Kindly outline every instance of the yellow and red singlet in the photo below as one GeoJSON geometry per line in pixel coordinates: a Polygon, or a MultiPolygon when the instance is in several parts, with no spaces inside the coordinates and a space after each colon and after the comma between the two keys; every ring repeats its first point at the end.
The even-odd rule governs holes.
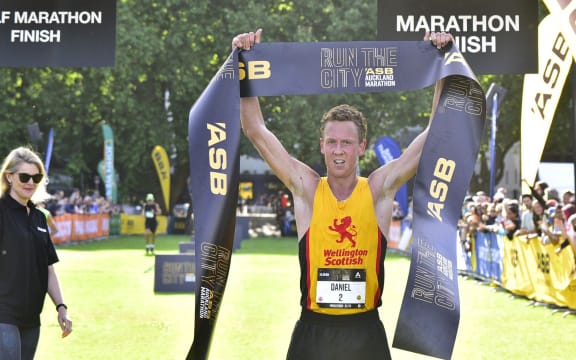
{"type": "Polygon", "coordinates": [[[384,260],[386,252],[387,242],[378,226],[371,192],[366,178],[360,177],[356,186],[349,198],[343,201],[338,201],[328,185],[327,178],[322,177],[316,190],[310,227],[299,244],[299,256],[301,271],[302,306],[309,310],[329,315],[348,315],[372,310],[380,306],[384,277],[384,260]]]}

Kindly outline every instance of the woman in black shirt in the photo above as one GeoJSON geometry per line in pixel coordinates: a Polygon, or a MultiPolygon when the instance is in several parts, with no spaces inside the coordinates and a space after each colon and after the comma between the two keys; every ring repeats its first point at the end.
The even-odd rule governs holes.
{"type": "Polygon", "coordinates": [[[45,168],[39,156],[27,147],[20,147],[11,151],[4,161],[0,170],[0,352],[2,359],[33,359],[38,342],[40,330],[40,314],[42,310],[46,293],[48,293],[56,308],[63,338],[72,331],[72,323],[67,314],[67,307],[64,302],[58,278],[53,265],[59,260],[49,234],[46,218],[31,200],[35,196],[46,193],[46,183],[45,168]]]}

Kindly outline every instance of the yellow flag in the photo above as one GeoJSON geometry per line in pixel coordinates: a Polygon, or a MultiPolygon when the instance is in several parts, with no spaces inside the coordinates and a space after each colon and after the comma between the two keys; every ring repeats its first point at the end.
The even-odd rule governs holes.
{"type": "MultiPolygon", "coordinates": [[[[529,184],[533,184],[536,178],[538,167],[558,102],[573,60],[573,53],[570,45],[574,44],[565,36],[559,21],[553,15],[548,15],[541,22],[539,26],[539,74],[525,74],[524,79],[521,122],[521,175],[529,184]]],[[[524,182],[522,188],[523,193],[530,192],[524,182]]]]}
{"type": "Polygon", "coordinates": [[[165,150],[162,146],[157,145],[154,148],[151,155],[154,162],[161,186],[165,204],[166,211],[170,210],[169,206],[170,204],[170,171],[169,160],[167,154],[165,150]]]}

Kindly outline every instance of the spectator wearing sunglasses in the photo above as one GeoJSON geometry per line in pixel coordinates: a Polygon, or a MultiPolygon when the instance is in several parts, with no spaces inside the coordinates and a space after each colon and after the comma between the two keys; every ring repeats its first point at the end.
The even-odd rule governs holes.
{"type": "Polygon", "coordinates": [[[2,359],[30,359],[34,358],[40,332],[40,316],[47,293],[55,305],[58,323],[62,331],[63,338],[72,332],[72,323],[68,316],[59,280],[53,265],[59,260],[49,232],[46,217],[35,205],[33,198],[43,196],[46,192],[47,179],[42,161],[36,153],[27,147],[18,147],[11,151],[5,159],[0,169],[0,352],[2,359]]]}

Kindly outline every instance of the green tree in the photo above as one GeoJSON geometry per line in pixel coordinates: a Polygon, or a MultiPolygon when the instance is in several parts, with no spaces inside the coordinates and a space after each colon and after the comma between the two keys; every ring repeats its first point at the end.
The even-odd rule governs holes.
{"type": "MultiPolygon", "coordinates": [[[[45,150],[48,131],[53,127],[56,138],[50,175],[63,174],[73,177],[72,185],[86,191],[93,188],[98,164],[103,158],[102,123],[110,124],[115,134],[115,165],[119,180],[119,199],[124,202],[138,201],[149,191],[160,197],[160,187],[150,154],[154,146],[161,145],[172,155],[173,176],[172,203],[188,201],[187,182],[189,170],[188,129],[188,115],[191,107],[231,52],[230,43],[235,33],[263,28],[265,42],[295,42],[377,40],[377,2],[362,0],[353,3],[336,0],[321,2],[221,0],[197,0],[192,4],[184,0],[118,0],[117,6],[116,66],[104,68],[0,68],[1,138],[0,151],[5,154],[12,147],[32,142],[27,125],[36,123],[45,137],[33,144],[42,155],[45,150]],[[172,121],[168,121],[164,98],[168,90],[172,121]]],[[[260,99],[267,123],[294,155],[321,169],[322,160],[319,151],[318,122],[325,110],[344,101],[360,108],[369,120],[369,144],[384,135],[400,137],[405,147],[410,139],[408,128],[424,127],[428,121],[432,88],[417,91],[390,93],[267,97],[260,99]]],[[[519,139],[522,75],[492,75],[479,77],[484,89],[494,82],[509,90],[500,112],[498,125],[497,164],[501,170],[503,154],[519,139]]],[[[573,112],[570,86],[566,86],[565,93],[561,100],[543,159],[566,159],[570,157],[573,112]]],[[[488,170],[485,157],[489,133],[487,127],[480,159],[482,171],[471,183],[471,190],[488,190],[488,170]]],[[[374,154],[368,153],[361,161],[362,172],[366,174],[378,166],[374,154]]],[[[242,153],[254,154],[254,148],[243,138],[242,153]]],[[[547,13],[541,5],[541,17],[547,13]]]]}

